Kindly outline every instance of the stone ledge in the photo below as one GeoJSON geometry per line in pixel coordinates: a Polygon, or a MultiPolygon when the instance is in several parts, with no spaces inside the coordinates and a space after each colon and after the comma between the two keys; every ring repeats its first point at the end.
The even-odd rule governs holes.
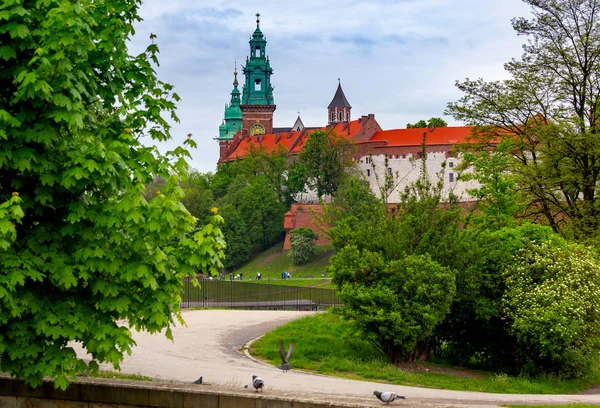
{"type": "Polygon", "coordinates": [[[243,392],[225,388],[176,383],[117,380],[94,378],[82,378],[72,382],[67,390],[63,391],[54,388],[54,384],[47,380],[39,387],[31,388],[22,381],[11,378],[5,375],[0,375],[0,408],[129,408],[142,407],[165,408],[331,408],[365,407],[365,405],[326,402],[304,398],[295,399],[291,396],[274,396],[263,393],[243,392]]]}

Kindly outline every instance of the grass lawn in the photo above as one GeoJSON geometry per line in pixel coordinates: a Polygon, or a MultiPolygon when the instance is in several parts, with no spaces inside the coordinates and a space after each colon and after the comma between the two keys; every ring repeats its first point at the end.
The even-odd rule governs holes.
{"type": "Polygon", "coordinates": [[[584,408],[593,407],[597,408],[598,406],[599,405],[589,404],[566,404],[562,405],[504,405],[504,406],[512,408],[584,408]]]}
{"type": "Polygon", "coordinates": [[[317,257],[312,261],[303,265],[293,265],[291,259],[287,256],[287,252],[282,252],[283,242],[282,242],[259,254],[234,272],[234,274],[243,273],[245,281],[251,276],[255,277],[257,272],[260,272],[263,280],[274,279],[281,280],[281,271],[289,272],[293,279],[302,278],[322,278],[322,274],[328,265],[330,256],[333,254],[333,246],[317,246],[317,257]]]}
{"type": "Polygon", "coordinates": [[[291,340],[295,342],[295,351],[290,363],[296,368],[324,374],[355,379],[371,380],[393,384],[447,389],[503,393],[562,394],[578,392],[600,383],[600,369],[588,377],[574,380],[561,380],[554,378],[527,378],[511,377],[504,374],[471,371],[469,377],[431,372],[438,367],[428,363],[421,363],[432,368],[429,372],[421,371],[406,372],[391,364],[355,331],[352,325],[333,313],[322,313],[294,321],[276,329],[254,343],[250,351],[253,356],[277,365],[281,363],[278,350],[279,339],[283,339],[287,345],[291,340]]]}
{"type": "Polygon", "coordinates": [[[266,284],[288,286],[306,286],[317,287],[322,288],[335,289],[335,285],[331,284],[331,279],[313,278],[287,279],[264,279],[259,280],[253,280],[252,283],[262,284],[266,284]]]}

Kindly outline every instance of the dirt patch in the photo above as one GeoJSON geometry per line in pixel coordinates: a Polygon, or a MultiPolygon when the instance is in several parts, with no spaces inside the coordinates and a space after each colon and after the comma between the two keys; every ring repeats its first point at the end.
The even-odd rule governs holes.
{"type": "Polygon", "coordinates": [[[460,377],[473,378],[481,378],[485,375],[476,371],[466,369],[458,368],[452,368],[424,365],[417,363],[412,363],[405,362],[397,364],[399,368],[407,372],[430,372],[442,374],[446,374],[460,377]]]}

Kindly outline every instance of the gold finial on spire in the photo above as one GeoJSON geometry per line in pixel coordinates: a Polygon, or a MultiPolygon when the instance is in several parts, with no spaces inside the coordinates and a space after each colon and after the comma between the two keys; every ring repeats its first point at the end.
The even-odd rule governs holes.
{"type": "Polygon", "coordinates": [[[260,18],[260,13],[257,12],[256,17],[257,28],[259,28],[260,18]]]}
{"type": "Polygon", "coordinates": [[[239,83],[237,77],[238,72],[237,71],[237,59],[234,59],[234,80],[233,85],[237,87],[237,86],[239,83]]]}

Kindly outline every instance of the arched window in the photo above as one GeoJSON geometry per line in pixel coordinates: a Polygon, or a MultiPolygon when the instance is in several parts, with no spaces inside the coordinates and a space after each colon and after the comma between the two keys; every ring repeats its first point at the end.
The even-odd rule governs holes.
{"type": "Polygon", "coordinates": [[[349,121],[349,112],[346,112],[346,119],[344,120],[349,121]]]}
{"type": "Polygon", "coordinates": [[[334,122],[335,120],[335,113],[333,112],[331,112],[331,121],[334,122]]]}
{"type": "Polygon", "coordinates": [[[343,120],[342,117],[342,112],[339,112],[338,115],[338,121],[342,121],[343,120]]]}

